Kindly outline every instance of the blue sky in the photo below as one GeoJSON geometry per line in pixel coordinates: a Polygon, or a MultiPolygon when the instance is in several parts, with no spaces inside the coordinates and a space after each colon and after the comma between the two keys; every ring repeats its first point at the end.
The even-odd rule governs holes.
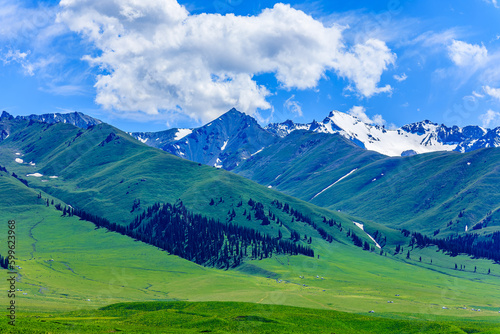
{"type": "Polygon", "coordinates": [[[479,125],[492,128],[500,125],[500,3],[494,0],[447,1],[407,0],[365,1],[293,1],[289,2],[234,0],[197,1],[173,0],[108,0],[17,1],[0,0],[0,109],[15,115],[81,111],[128,131],[155,131],[173,127],[194,127],[205,123],[234,107],[255,117],[263,124],[291,119],[297,122],[321,121],[331,110],[363,112],[375,123],[393,127],[427,119],[448,125],[479,125]]]}

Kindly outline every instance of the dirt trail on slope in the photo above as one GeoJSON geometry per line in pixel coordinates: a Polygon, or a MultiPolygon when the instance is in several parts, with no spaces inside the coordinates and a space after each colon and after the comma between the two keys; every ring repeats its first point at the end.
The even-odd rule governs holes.
{"type": "Polygon", "coordinates": [[[30,253],[31,257],[30,260],[35,258],[33,254],[36,252],[36,243],[39,241],[33,235],[33,229],[38,226],[38,225],[44,221],[44,218],[42,218],[42,220],[33,225],[29,230],[29,237],[33,239],[35,242],[31,244],[32,248],[32,250],[30,253]]]}

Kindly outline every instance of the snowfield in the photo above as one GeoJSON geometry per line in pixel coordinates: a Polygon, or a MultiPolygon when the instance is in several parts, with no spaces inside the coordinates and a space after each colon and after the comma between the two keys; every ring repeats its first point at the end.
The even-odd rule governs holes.
{"type": "Polygon", "coordinates": [[[176,134],[174,139],[177,141],[191,134],[194,131],[191,129],[178,129],[177,133],[176,134]]]}
{"type": "MultiPolygon", "coordinates": [[[[333,111],[321,122],[315,122],[304,124],[300,124],[289,121],[279,124],[270,124],[265,128],[281,137],[285,137],[292,132],[298,130],[308,130],[321,133],[339,134],[355,143],[359,146],[369,150],[377,152],[387,156],[401,156],[403,152],[412,151],[418,154],[440,151],[452,151],[456,149],[458,143],[442,144],[439,139],[439,132],[442,126],[426,121],[420,122],[418,131],[411,131],[404,127],[397,129],[388,129],[381,125],[369,124],[365,123],[355,116],[345,113],[337,111],[333,111]]],[[[486,129],[479,127],[484,134],[488,133],[486,129]]],[[[461,129],[456,130],[461,132],[461,129]]]]}

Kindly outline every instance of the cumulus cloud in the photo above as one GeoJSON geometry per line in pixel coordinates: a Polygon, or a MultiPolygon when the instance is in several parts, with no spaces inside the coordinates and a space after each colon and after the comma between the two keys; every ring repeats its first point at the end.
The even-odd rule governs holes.
{"type": "Polygon", "coordinates": [[[487,62],[488,58],[488,51],[484,45],[480,46],[476,44],[472,45],[462,41],[457,40],[453,40],[451,45],[448,46],[448,53],[450,58],[457,66],[464,67],[478,67],[483,65],[487,62]]]}
{"type": "Polygon", "coordinates": [[[483,127],[488,128],[492,127],[494,128],[500,126],[500,113],[494,111],[490,109],[486,113],[479,116],[480,121],[482,121],[483,127]]]}
{"type": "Polygon", "coordinates": [[[250,114],[272,108],[266,98],[272,93],[254,80],[254,76],[264,73],[274,73],[282,89],[310,89],[315,87],[329,70],[348,81],[361,96],[368,97],[391,90],[391,86],[378,87],[382,73],[396,60],[396,55],[380,40],[372,39],[350,46],[346,45],[342,37],[343,28],[336,25],[327,26],[301,11],[284,4],[277,4],[256,16],[243,16],[211,14],[192,15],[175,0],[125,0],[121,1],[75,0],[61,0],[58,21],[67,25],[71,30],[80,34],[95,47],[97,56],[88,55],[84,59],[94,66],[103,70],[95,85],[97,92],[96,102],[106,108],[125,113],[141,111],[151,115],[181,113],[206,121],[212,119],[233,106],[250,114]]]}
{"type": "Polygon", "coordinates": [[[352,116],[353,116],[357,118],[361,121],[368,124],[373,124],[381,126],[386,124],[386,122],[381,115],[377,114],[378,115],[374,115],[373,119],[369,118],[366,114],[366,109],[362,106],[354,106],[347,112],[352,116]]]}
{"type": "Polygon", "coordinates": [[[400,75],[394,75],[393,78],[399,82],[405,81],[408,78],[407,75],[404,73],[400,75]]]}
{"type": "Polygon", "coordinates": [[[500,88],[493,88],[489,86],[484,86],[483,88],[486,94],[487,94],[492,97],[497,99],[500,100],[500,88]]]}
{"type": "Polygon", "coordinates": [[[303,116],[302,108],[301,107],[300,103],[295,100],[295,95],[292,95],[290,98],[285,101],[284,105],[285,109],[292,113],[297,115],[298,116],[303,116]]]}

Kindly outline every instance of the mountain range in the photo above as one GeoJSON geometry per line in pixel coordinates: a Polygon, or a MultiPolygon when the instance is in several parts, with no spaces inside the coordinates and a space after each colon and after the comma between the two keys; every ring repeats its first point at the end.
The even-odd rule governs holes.
{"type": "Polygon", "coordinates": [[[130,134],[135,138],[150,146],[158,148],[170,153],[189,160],[216,167],[231,170],[238,166],[253,155],[277,141],[278,137],[262,128],[255,119],[232,108],[227,113],[203,126],[195,129],[171,129],[166,131],[145,133],[141,132],[130,134]]]}
{"type": "MultiPolygon", "coordinates": [[[[481,229],[485,232],[495,231],[500,222],[500,209],[493,204],[500,195],[487,189],[500,185],[500,181],[496,176],[498,150],[488,150],[488,147],[499,146],[499,128],[490,130],[475,126],[449,128],[426,121],[407,125],[395,130],[388,130],[381,126],[366,124],[354,116],[333,111],[322,123],[296,124],[291,121],[262,127],[250,116],[233,109],[206,125],[193,129],[172,129],[160,132],[140,133],[128,133],[144,144],[157,148],[187,160],[214,167],[229,170],[265,186],[329,209],[340,210],[396,228],[407,228],[417,226],[420,232],[429,233],[440,230],[443,236],[465,232],[469,228],[481,229]],[[402,156],[391,157],[390,152],[403,152],[402,156]],[[480,204],[491,202],[493,206],[480,204]]],[[[76,113],[54,117],[45,115],[27,118],[32,122],[41,120],[46,123],[64,122],[92,130],[100,121],[76,113]]],[[[109,140],[115,142],[124,137],[115,130],[109,132],[109,140]]],[[[2,120],[23,120],[20,116],[16,119],[4,112],[2,120]]],[[[8,130],[11,122],[2,122],[2,131],[8,130]]]]}
{"type": "MultiPolygon", "coordinates": [[[[72,125],[72,116],[19,118],[2,113],[0,131],[7,133],[0,143],[0,219],[16,221],[16,270],[20,300],[36,312],[51,309],[100,308],[111,303],[150,300],[179,300],[189,308],[189,301],[221,301],[224,307],[234,307],[225,301],[247,301],[263,308],[258,319],[270,319],[267,303],[316,308],[329,308],[358,313],[373,310],[383,316],[413,319],[416,307],[423,319],[435,319],[437,313],[447,317],[498,317],[498,262],[500,258],[500,149],[484,148],[468,152],[433,152],[393,158],[365,148],[341,134],[297,129],[280,138],[246,115],[233,110],[199,129],[172,129],[161,133],[142,134],[138,140],[111,125],[85,118],[72,125]],[[162,142],[165,148],[173,147],[187,156],[182,158],[147,144],[162,142]],[[470,310],[482,308],[482,314],[470,310]]],[[[51,325],[53,333],[61,329],[61,318],[31,318],[33,329],[51,325]]],[[[124,304],[129,315],[138,314],[144,323],[143,304],[124,304]]],[[[85,332],[74,312],[67,321],[77,321],[73,332],[85,332]]],[[[480,332],[465,324],[460,332],[480,332]]],[[[114,325],[109,331],[128,330],[114,325]]],[[[370,330],[378,320],[370,318],[370,330]]],[[[92,311],[83,310],[87,320],[92,311]]],[[[142,326],[137,332],[148,332],[142,326]]],[[[204,315],[199,321],[208,323],[204,315]]],[[[156,301],[153,310],[162,303],[156,301]]]]}
{"type": "Polygon", "coordinates": [[[363,149],[377,152],[387,156],[408,156],[417,154],[441,151],[455,151],[463,153],[483,148],[500,146],[500,128],[488,129],[477,126],[467,126],[462,128],[455,126],[438,125],[427,120],[406,125],[398,129],[387,129],[383,126],[364,123],[356,116],[336,111],[331,112],[322,122],[313,121],[306,124],[299,124],[289,120],[282,123],[272,123],[263,128],[250,116],[233,109],[215,120],[201,127],[193,129],[171,129],[166,131],[149,133],[130,133],[134,137],[150,146],[156,147],[183,158],[228,170],[234,169],[255,154],[286,137],[292,132],[300,130],[329,134],[339,134],[363,149]]]}

